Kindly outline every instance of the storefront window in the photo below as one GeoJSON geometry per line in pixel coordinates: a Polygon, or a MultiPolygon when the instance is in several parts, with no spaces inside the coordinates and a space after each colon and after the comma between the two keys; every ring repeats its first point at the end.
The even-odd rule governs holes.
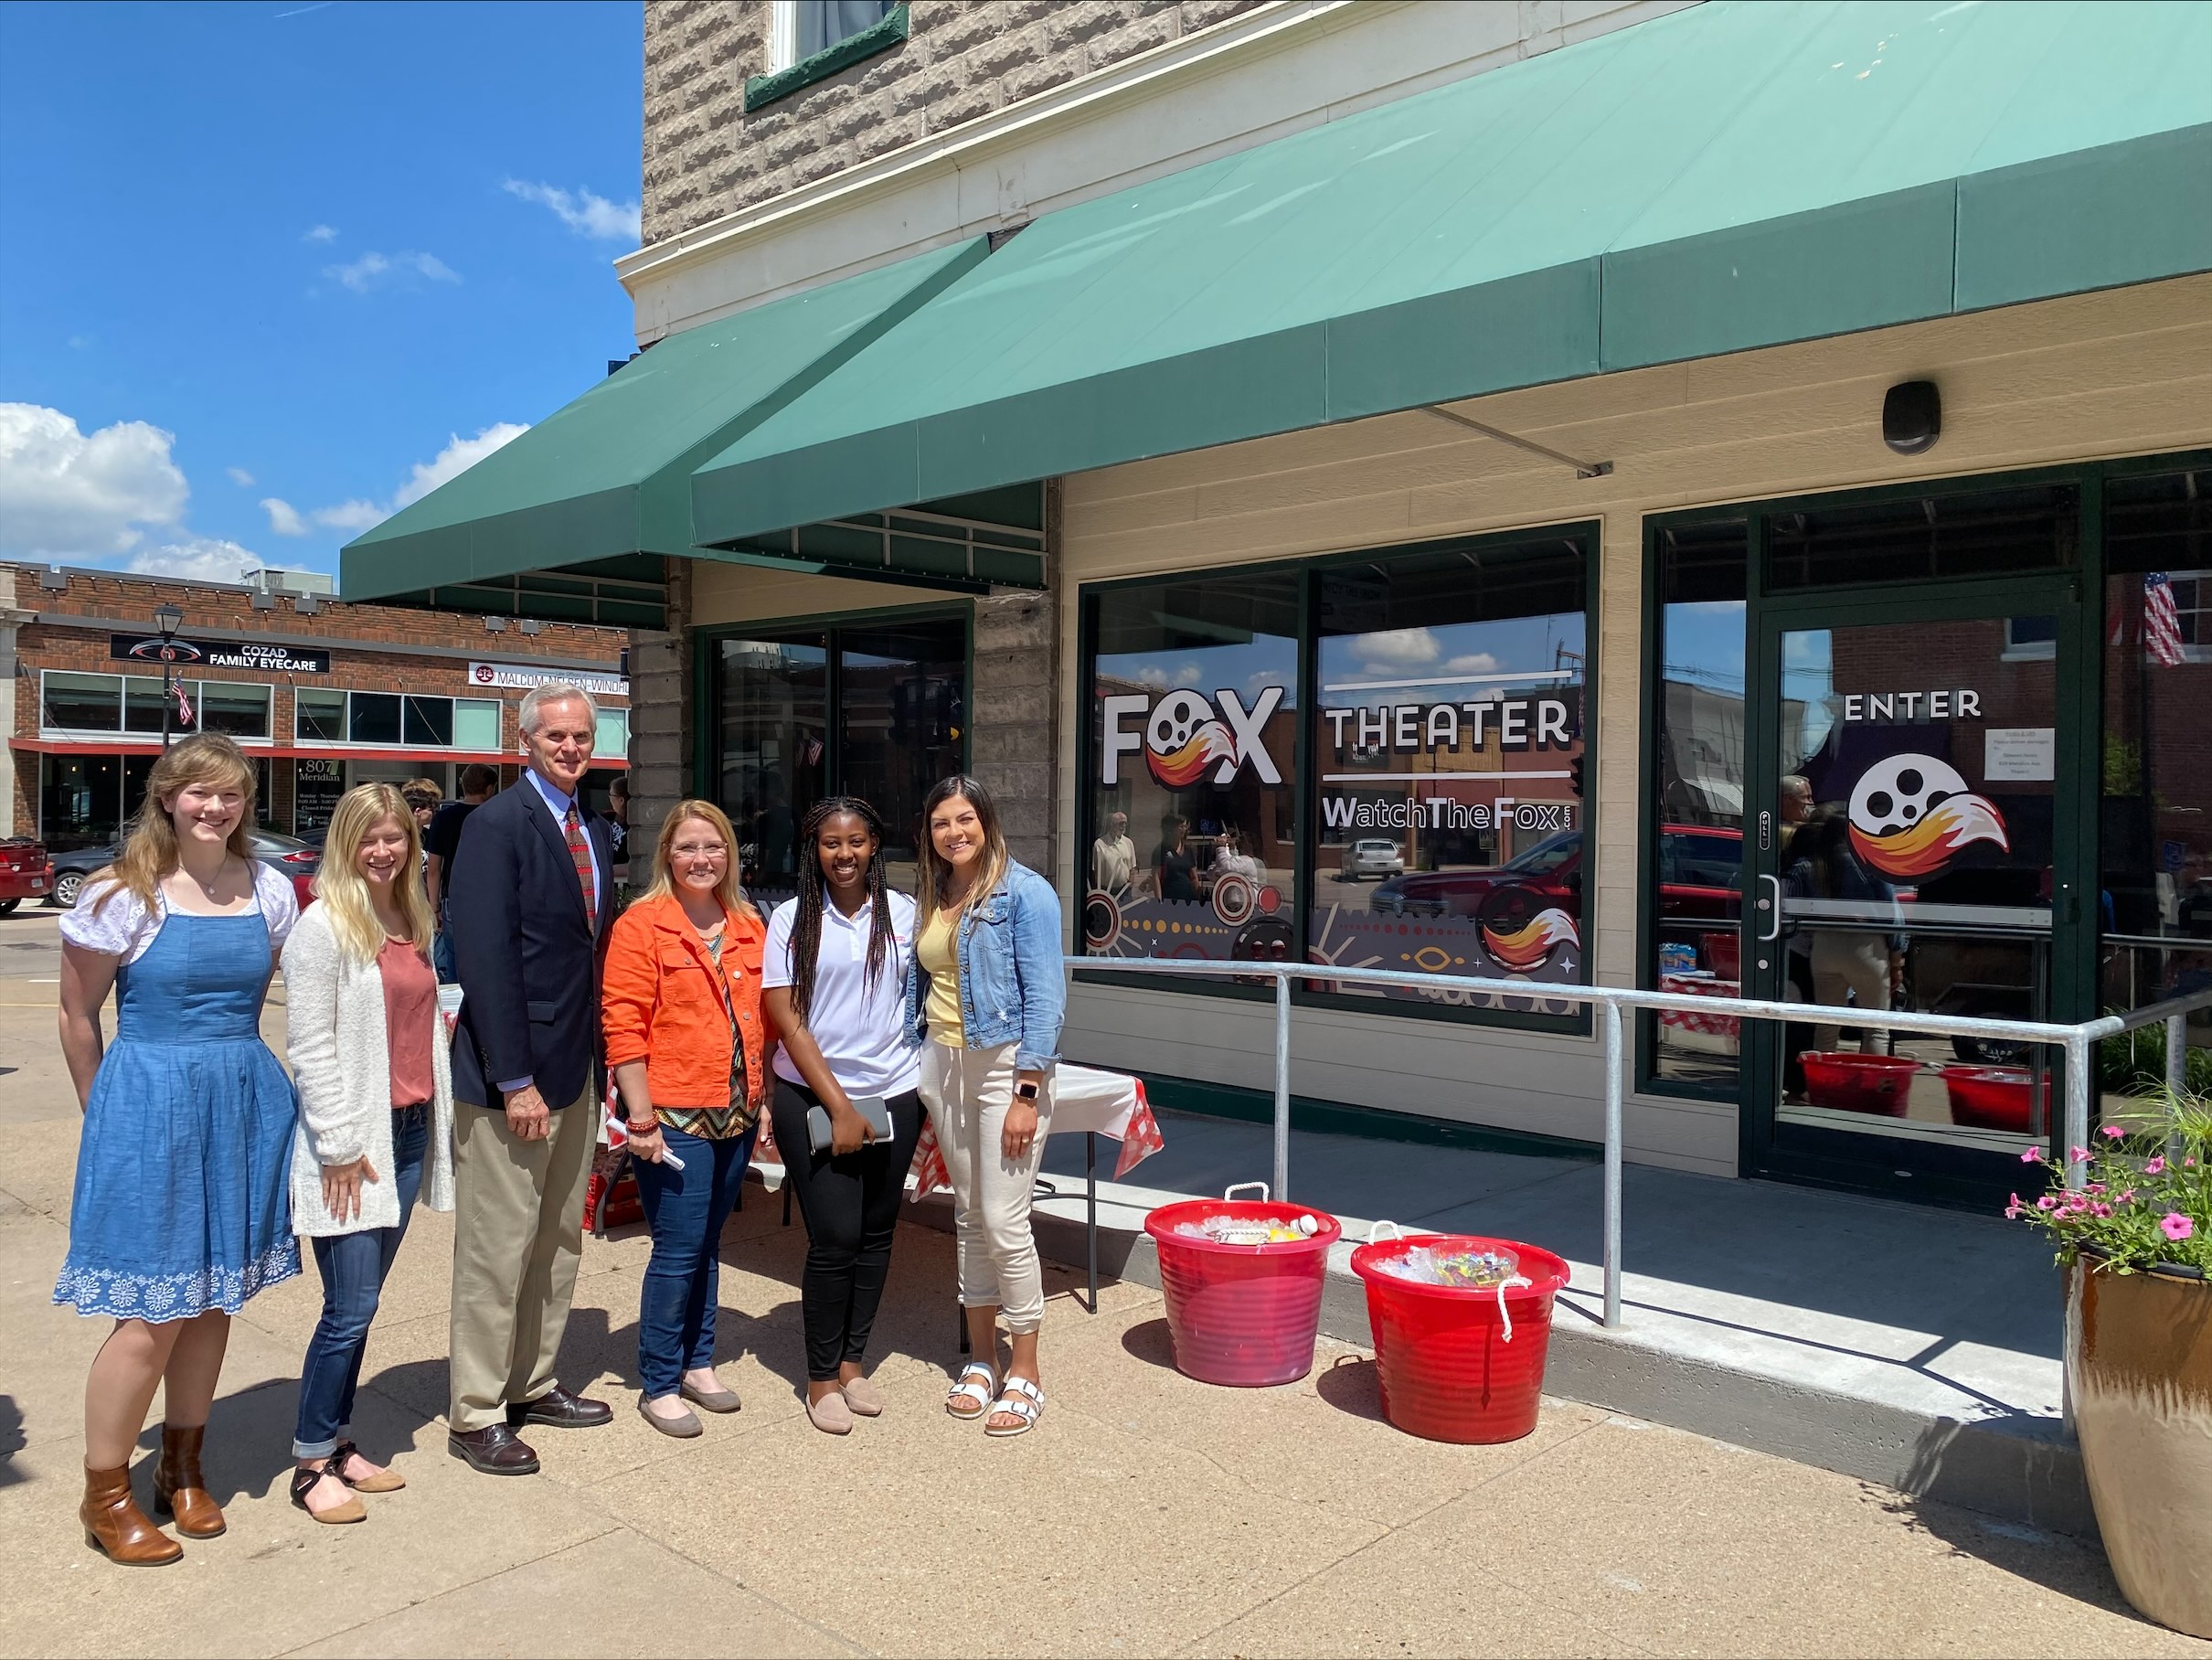
{"type": "Polygon", "coordinates": [[[1877,503],[1775,513],[1768,521],[1767,587],[1770,591],[1913,580],[1950,579],[2061,568],[2075,561],[2078,537],[2079,494],[2070,484],[1914,498],[1888,498],[1877,503]]]}
{"type": "Polygon", "coordinates": [[[401,697],[395,694],[353,692],[349,696],[347,736],[351,742],[396,746],[402,741],[401,697]]]}
{"type": "Polygon", "coordinates": [[[225,733],[242,739],[268,739],[271,734],[271,686],[202,681],[195,686],[197,717],[201,729],[225,733]]]}
{"type": "MultiPolygon", "coordinates": [[[[455,741],[462,749],[496,750],[498,746],[498,704],[481,705],[473,708],[466,704],[456,704],[455,741]],[[487,708],[491,718],[484,723],[479,711],[487,708]],[[467,727],[469,736],[463,736],[464,719],[473,722],[467,727]]],[[[600,708],[595,728],[594,756],[600,759],[626,758],[628,748],[628,710],[600,708]]]]}
{"type": "Polygon", "coordinates": [[[125,720],[125,729],[131,733],[158,735],[164,730],[165,701],[168,718],[167,729],[177,736],[198,729],[198,699],[192,695],[198,689],[195,684],[185,683],[190,711],[175,698],[175,682],[165,697],[160,681],[130,676],[123,681],[125,720]]]}
{"type": "Polygon", "coordinates": [[[1087,899],[1081,923],[1090,954],[1282,961],[1298,955],[1294,929],[1295,812],[1293,798],[1300,578],[1286,572],[1115,588],[1089,596],[1092,686],[1088,833],[1083,850],[1087,899]]]}
{"type": "Polygon", "coordinates": [[[346,697],[345,692],[301,688],[294,692],[295,725],[295,740],[303,743],[338,743],[346,740],[346,697]]]}
{"type": "MultiPolygon", "coordinates": [[[[1518,984],[1585,981],[1586,870],[1584,703],[1589,547],[1581,536],[1490,541],[1326,569],[1318,576],[1311,800],[1317,841],[1305,956],[1313,962],[1496,979],[1518,984]]],[[[1491,1007],[1537,1008],[1527,997],[1393,988],[1387,998],[1491,1007]]]]}
{"type": "MultiPolygon", "coordinates": [[[[2206,740],[2205,710],[2212,699],[2212,622],[2202,607],[2212,604],[2212,468],[2108,480],[2105,536],[2104,731],[2101,766],[2099,1005],[2102,1011],[2122,1011],[2212,984],[2212,747],[2206,740]]],[[[2155,1091],[2166,1074],[2163,1025],[2104,1043],[2099,1083],[2108,1095],[2155,1091]]],[[[2212,1091],[2212,1056],[2192,1053],[2185,1080],[2199,1091],[2212,1091]]],[[[2202,1014],[2190,1020],[2193,1046],[2212,1041],[2202,1014]]]]}
{"type": "MultiPolygon", "coordinates": [[[[452,740],[455,748],[482,753],[501,750],[502,705],[497,699],[456,699],[453,706],[452,740]]],[[[626,738],[626,713],[622,711],[601,711],[602,739],[595,746],[595,753],[608,753],[603,739],[603,727],[611,713],[624,719],[626,738]]],[[[621,752],[627,752],[625,742],[621,752]]]]}
{"type": "Polygon", "coordinates": [[[41,728],[50,731],[116,732],[122,730],[120,699],[122,676],[48,671],[41,677],[41,728]]]}
{"type": "Polygon", "coordinates": [[[964,639],[961,631],[936,622],[909,625],[837,631],[839,713],[836,726],[843,773],[840,790],[875,803],[884,815],[895,879],[909,881],[921,832],[916,811],[936,780],[961,769],[966,723],[964,639]]]}
{"type": "Polygon", "coordinates": [[[782,640],[725,640],[719,643],[717,710],[720,738],[717,781],[720,803],[730,815],[741,841],[745,884],[769,902],[795,892],[796,825],[800,817],[824,792],[828,699],[828,655],[825,634],[818,633],[782,640]]]}
{"type": "MultiPolygon", "coordinates": [[[[1739,995],[1739,932],[1745,771],[1747,532],[1743,520],[1663,527],[1654,534],[1660,609],[1657,645],[1654,855],[1643,871],[1647,913],[1655,919],[1643,984],[1654,988],[1728,996],[1739,995]]],[[[1655,1078],[1734,1091],[1741,1043],[1736,1022],[1670,1012],[1647,1020],[1647,1051],[1655,1078]]]]}

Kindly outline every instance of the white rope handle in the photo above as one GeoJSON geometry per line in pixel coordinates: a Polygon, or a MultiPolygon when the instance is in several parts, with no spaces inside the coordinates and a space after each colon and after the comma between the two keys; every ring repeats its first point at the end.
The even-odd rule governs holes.
{"type": "Polygon", "coordinates": [[[1269,1184],[1263,1181],[1254,1181],[1230,1185],[1223,1193],[1223,1202],[1231,1202],[1238,1192],[1250,1189],[1258,1189],[1260,1203],[1268,1202],[1270,1196],[1269,1184]]]}
{"type": "Polygon", "coordinates": [[[1377,1242],[1380,1237],[1380,1230],[1388,1227],[1391,1231],[1390,1237],[1393,1240],[1405,1238],[1402,1229],[1395,1221],[1385,1219],[1377,1219],[1372,1223],[1366,1242],[1371,1244],[1377,1242]]]}
{"type": "Polygon", "coordinates": [[[1509,1344],[1513,1339],[1513,1329],[1511,1318],[1505,1304],[1505,1293],[1508,1287],[1516,1286],[1526,1287],[1532,1285],[1532,1282],[1526,1277],[1515,1274],[1508,1279],[1500,1282],[1496,1288],[1497,1307],[1503,1326],[1503,1341],[1509,1344]]]}

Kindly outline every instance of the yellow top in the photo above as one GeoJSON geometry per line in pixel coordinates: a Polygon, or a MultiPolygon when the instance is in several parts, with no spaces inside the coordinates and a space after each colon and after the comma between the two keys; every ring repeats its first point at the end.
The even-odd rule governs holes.
{"type": "Polygon", "coordinates": [[[964,1047],[964,1030],[959,993],[956,930],[960,913],[933,908],[916,942],[920,967],[931,976],[925,1011],[930,1034],[936,1042],[955,1048],[964,1047]]]}

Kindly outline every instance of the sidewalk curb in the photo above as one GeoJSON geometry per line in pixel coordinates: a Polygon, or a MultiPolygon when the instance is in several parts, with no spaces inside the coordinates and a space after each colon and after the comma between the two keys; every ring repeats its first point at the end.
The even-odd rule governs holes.
{"type": "MultiPolygon", "coordinates": [[[[1915,1411],[1886,1401],[1820,1389],[1675,1353],[1627,1329],[1610,1334],[1565,1300],[1553,1326],[1545,1393],[1877,1484],[1914,1498],[1924,1498],[2037,1529],[2094,1539],[2098,1535],[2078,1447],[2055,1419],[2018,1414],[1971,1421],[1915,1411]]],[[[1102,1202],[1098,1247],[1100,1278],[1158,1289],[1156,1250],[1148,1235],[1107,1221],[1102,1202]]],[[[1321,1309],[1320,1333],[1339,1341],[1372,1347],[1364,1286],[1333,1259],[1321,1309]]],[[[1081,1273],[1087,1258],[1082,1221],[1039,1209],[1033,1219],[1041,1256],[1081,1273]]],[[[906,1208],[906,1218],[949,1233],[953,1225],[950,1195],[940,1193],[906,1208]]],[[[1062,1186],[1058,1202],[1080,1198],[1080,1186],[1062,1186]]]]}

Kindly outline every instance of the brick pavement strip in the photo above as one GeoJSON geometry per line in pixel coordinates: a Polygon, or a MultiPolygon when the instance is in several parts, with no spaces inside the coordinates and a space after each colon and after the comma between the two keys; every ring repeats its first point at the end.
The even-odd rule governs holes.
{"type": "Polygon", "coordinates": [[[1196,1654],[1215,1655],[2212,1654],[2129,1613],[2094,1548],[1994,1525],[1820,1471],[1552,1400],[1534,1437],[1505,1448],[1442,1447],[1406,1438],[1378,1420],[1371,1359],[1325,1342],[1309,1379],[1277,1390],[1214,1390],[1172,1372],[1157,1293],[1109,1285],[1101,1314],[1086,1314],[1056,1269],[1045,1346],[1050,1408],[1032,1436],[994,1443],[939,1410],[952,1350],[951,1240],[930,1229],[903,1229],[877,1346],[889,1412],[840,1441],[813,1432],[798,1406],[800,1238],[756,1187],[724,1239],[722,1367],[747,1404],[692,1443],[658,1438],[631,1412],[636,1291],[647,1247],[634,1233],[588,1246],[563,1377],[618,1403],[611,1428],[539,1438],[545,1474],[514,1482],[474,1476],[442,1449],[448,1222],[422,1214],[402,1254],[366,1364],[358,1436],[409,1478],[406,1492],[372,1496],[366,1526],[318,1528],[284,1501],[298,1361],[320,1298],[313,1272],[255,1301],[238,1323],[209,1442],[209,1475],[232,1527],[169,1570],[133,1574],[97,1559],[74,1526],[83,1367],[105,1328],[48,1304],[63,1245],[76,1123],[51,1038],[52,987],[0,981],[0,1655],[1196,1654]]]}

